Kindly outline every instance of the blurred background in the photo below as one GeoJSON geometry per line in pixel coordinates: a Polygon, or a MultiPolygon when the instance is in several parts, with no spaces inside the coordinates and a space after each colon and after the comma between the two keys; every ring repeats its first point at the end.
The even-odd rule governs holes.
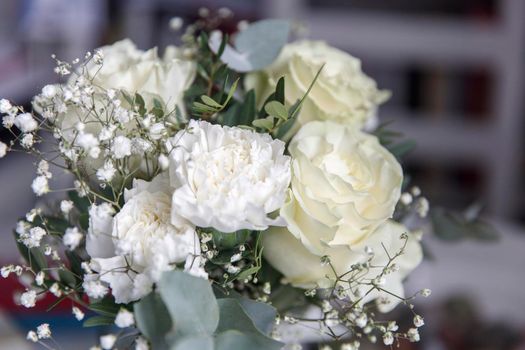
{"type": "MultiPolygon", "coordinates": [[[[197,18],[199,8],[230,8],[235,15],[224,24],[226,29],[233,30],[241,20],[253,21],[262,18],[292,18],[302,24],[304,37],[323,40],[362,59],[364,71],[378,82],[379,87],[391,90],[394,97],[380,109],[381,121],[393,121],[391,127],[417,142],[418,148],[408,156],[405,167],[433,204],[460,210],[473,203],[483,203],[485,216],[502,233],[498,242],[465,241],[450,243],[427,236],[427,246],[434,259],[426,261],[408,281],[407,288],[413,292],[425,287],[433,289],[433,295],[419,306],[427,324],[422,331],[422,342],[406,349],[447,349],[525,349],[525,232],[523,228],[525,221],[525,141],[524,95],[525,85],[525,1],[519,0],[207,0],[0,0],[0,96],[24,105],[46,84],[55,80],[53,53],[60,59],[71,60],[96,47],[129,37],[142,49],[177,43],[177,34],[169,30],[169,19],[175,16],[182,17],[187,24],[197,18]]],[[[27,331],[45,320],[54,326],[61,349],[87,348],[96,342],[96,332],[79,332],[80,326],[70,314],[70,305],[49,315],[41,309],[26,311],[14,306],[12,294],[19,287],[4,282],[0,294],[0,349],[32,349],[23,339],[27,331]]],[[[35,199],[29,187],[35,173],[29,158],[12,154],[0,163],[0,266],[19,258],[10,235],[18,217],[34,206],[35,199]]],[[[5,141],[10,135],[0,128],[0,137],[5,141]]]]}

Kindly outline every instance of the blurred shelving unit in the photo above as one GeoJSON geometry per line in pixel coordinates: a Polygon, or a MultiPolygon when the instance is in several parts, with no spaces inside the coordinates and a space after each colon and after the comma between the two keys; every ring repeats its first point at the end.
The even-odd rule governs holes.
{"type": "MultiPolygon", "coordinates": [[[[473,200],[482,199],[492,214],[509,218],[516,214],[516,193],[520,188],[521,176],[517,170],[520,164],[524,128],[523,103],[525,48],[525,2],[521,0],[479,1],[456,2],[452,1],[369,1],[271,0],[263,7],[267,12],[264,16],[299,19],[309,28],[311,38],[324,40],[361,58],[367,72],[379,81],[379,86],[393,89],[394,99],[381,110],[382,120],[395,120],[393,127],[417,141],[418,147],[410,160],[416,168],[448,166],[454,167],[472,163],[480,174],[472,176],[464,175],[455,187],[438,180],[433,191],[442,196],[447,188],[464,190],[479,176],[481,183],[474,189],[473,200]],[[454,99],[471,100],[460,102],[474,104],[474,114],[467,110],[455,111],[447,107],[447,93],[454,99]],[[411,108],[409,98],[419,92],[414,90],[424,90],[433,94],[427,97],[426,108],[411,108]],[[413,66],[428,70],[422,86],[414,83],[413,66]],[[449,84],[447,75],[455,78],[463,72],[471,73],[463,84],[449,84]],[[404,102],[395,98],[396,94],[408,95],[404,102]],[[483,198],[474,198],[479,189],[483,191],[483,198]],[[476,111],[478,104],[483,104],[486,111],[476,111]],[[408,70],[402,78],[399,71],[408,70]],[[468,97],[460,96],[473,91],[468,97]]],[[[453,181],[458,180],[452,169],[453,181]]],[[[454,200],[453,193],[447,203],[454,200]]]]}

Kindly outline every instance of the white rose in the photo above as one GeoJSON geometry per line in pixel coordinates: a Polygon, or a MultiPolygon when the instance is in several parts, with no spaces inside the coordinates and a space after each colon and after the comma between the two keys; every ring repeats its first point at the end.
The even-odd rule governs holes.
{"type": "MultiPolygon", "coordinates": [[[[196,67],[194,62],[177,58],[173,52],[177,52],[177,48],[169,47],[163,58],[159,58],[156,48],[145,51],[139,50],[131,40],[126,39],[109,46],[105,46],[99,49],[104,54],[104,60],[101,66],[90,62],[87,66],[87,75],[93,79],[93,85],[109,91],[121,89],[131,94],[138,93],[144,97],[148,109],[153,107],[153,98],[161,99],[165,104],[167,111],[173,111],[177,105],[184,112],[183,97],[184,93],[192,83],[195,77],[196,67]]],[[[78,110],[71,108],[62,119],[62,129],[67,130],[76,125],[79,120],[78,110]]],[[[89,123],[87,131],[97,134],[102,128],[101,124],[89,123]]],[[[94,101],[98,107],[100,102],[94,101]]],[[[72,79],[69,84],[75,84],[72,79]]],[[[133,120],[130,124],[136,125],[133,120]]]]}
{"type": "MultiPolygon", "coordinates": [[[[338,277],[352,269],[352,265],[366,262],[369,257],[365,250],[371,249],[374,254],[370,264],[374,266],[386,266],[389,259],[384,249],[393,257],[403,246],[405,240],[401,238],[402,234],[407,233],[408,240],[403,253],[394,262],[399,269],[384,276],[383,289],[400,297],[404,297],[403,280],[422,260],[422,249],[416,238],[401,224],[388,220],[364,240],[354,246],[325,246],[322,252],[312,253],[293,235],[284,228],[272,228],[263,234],[263,255],[268,262],[284,275],[288,282],[299,288],[311,288],[318,287],[327,288],[333,286],[336,277],[330,266],[321,264],[321,257],[325,255],[329,257],[331,263],[338,277]]],[[[391,310],[401,301],[392,295],[378,290],[373,290],[361,300],[362,305],[376,299],[380,311],[387,312],[391,310]]],[[[365,281],[376,279],[383,269],[371,269],[361,277],[365,281]]],[[[358,295],[365,295],[371,287],[365,285],[359,287],[358,295]]],[[[348,284],[342,286],[348,288],[348,284]]]]}
{"type": "Polygon", "coordinates": [[[175,223],[178,215],[201,227],[212,227],[223,232],[233,232],[241,229],[264,230],[270,225],[278,225],[280,220],[267,217],[282,206],[290,180],[290,157],[283,155],[285,144],[279,140],[273,140],[270,135],[233,127],[224,127],[203,121],[191,120],[187,130],[180,131],[171,141],[173,149],[170,155],[170,181],[174,190],[172,204],[175,223]]]}
{"type": "Polygon", "coordinates": [[[166,105],[168,111],[174,110],[176,106],[182,107],[183,92],[191,85],[195,77],[196,67],[195,62],[179,59],[175,53],[177,49],[173,47],[168,47],[163,58],[159,58],[156,48],[145,51],[139,50],[131,40],[126,39],[98,49],[103,52],[104,58],[102,66],[93,64],[89,65],[89,76],[94,77],[93,84],[108,89],[122,89],[132,93],[140,93],[145,99],[147,105],[151,107],[153,98],[160,98],[166,105]]]}
{"type": "Polygon", "coordinates": [[[250,74],[246,77],[245,84],[248,89],[254,88],[261,103],[273,92],[279,79],[285,76],[285,89],[286,103],[290,106],[304,95],[312,82],[316,74],[324,63],[324,67],[316,83],[302,107],[297,120],[295,130],[301,125],[314,120],[330,120],[345,123],[356,123],[361,126],[365,124],[369,118],[374,116],[378,105],[386,101],[391,93],[387,91],[378,90],[375,81],[362,72],[360,60],[344,52],[319,41],[299,41],[285,45],[280,55],[274,63],[262,71],[250,74]]]}
{"type": "MultiPolygon", "coordinates": [[[[189,259],[200,254],[200,243],[194,227],[179,218],[177,227],[171,224],[171,197],[172,191],[169,185],[167,173],[162,173],[149,182],[135,179],[133,189],[125,191],[125,204],[119,212],[113,218],[110,234],[113,253],[111,257],[99,258],[95,257],[92,261],[93,269],[100,274],[100,280],[109,284],[118,303],[125,303],[139,299],[147,294],[151,289],[151,285],[159,280],[162,272],[174,269],[176,264],[183,264],[189,259]]],[[[101,251],[104,249],[91,246],[88,251],[101,251]]],[[[108,244],[107,240],[100,240],[99,243],[108,244]]]]}
{"type": "Polygon", "coordinates": [[[281,209],[281,215],[286,221],[289,229],[312,253],[318,253],[324,250],[325,245],[349,245],[357,243],[364,239],[393,214],[395,207],[400,195],[403,176],[401,167],[392,154],[382,147],[376,137],[365,133],[350,125],[342,125],[328,121],[322,122],[309,122],[302,127],[292,140],[288,149],[292,158],[292,166],[293,174],[291,188],[291,197],[281,209]]]}

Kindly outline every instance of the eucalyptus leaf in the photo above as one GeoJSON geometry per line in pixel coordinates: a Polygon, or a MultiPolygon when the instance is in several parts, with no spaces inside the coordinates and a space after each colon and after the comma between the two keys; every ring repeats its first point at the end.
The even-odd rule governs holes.
{"type": "Polygon", "coordinates": [[[134,315],[138,329],[149,339],[152,344],[154,349],[162,349],[167,348],[166,336],[171,330],[173,326],[170,315],[164,303],[158,293],[153,292],[138,302],[134,304],[134,315]]]}
{"type": "Polygon", "coordinates": [[[290,24],[288,21],[276,19],[268,19],[253,23],[244,30],[237,34],[233,47],[227,44],[223,44],[223,35],[219,32],[213,32],[209,40],[209,47],[217,54],[223,49],[220,59],[232,69],[239,72],[247,72],[261,69],[273,63],[279,54],[281,49],[287,42],[290,30],[290,24]]]}
{"type": "Polygon", "coordinates": [[[265,323],[256,324],[255,321],[260,315],[256,312],[267,312],[263,305],[256,305],[248,302],[244,305],[241,305],[241,299],[227,298],[218,299],[220,311],[220,317],[219,324],[216,331],[218,333],[216,342],[218,349],[221,343],[220,338],[222,333],[232,330],[239,331],[248,338],[254,344],[260,344],[262,349],[271,349],[277,346],[276,349],[280,349],[283,345],[266,336],[268,328],[267,318],[272,315],[272,324],[276,313],[263,315],[265,318],[265,323]]]}
{"type": "Polygon", "coordinates": [[[284,344],[272,339],[268,337],[260,336],[252,334],[248,334],[235,330],[228,330],[217,335],[215,342],[215,350],[239,350],[254,349],[275,350],[279,350],[283,348],[284,344]]]}
{"type": "Polygon", "coordinates": [[[212,334],[215,330],[219,321],[219,308],[215,297],[209,282],[201,278],[195,277],[178,270],[164,273],[159,283],[158,289],[163,300],[173,320],[177,334],[182,336],[203,334],[208,335],[212,334]]]}
{"type": "Polygon", "coordinates": [[[479,218],[470,216],[470,213],[463,214],[446,210],[442,208],[436,208],[431,211],[431,218],[434,234],[439,238],[450,241],[455,241],[469,238],[484,241],[490,241],[497,240],[500,236],[497,230],[489,223],[479,218]]]}
{"type": "Polygon", "coordinates": [[[216,348],[214,344],[214,339],[210,336],[193,336],[191,337],[185,337],[178,341],[173,345],[171,346],[170,350],[215,350],[216,348]]]}

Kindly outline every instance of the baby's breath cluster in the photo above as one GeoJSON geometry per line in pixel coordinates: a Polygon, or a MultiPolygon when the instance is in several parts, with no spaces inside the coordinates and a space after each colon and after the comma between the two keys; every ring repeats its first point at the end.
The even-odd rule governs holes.
{"type": "MultiPolygon", "coordinates": [[[[419,295],[427,297],[431,294],[430,289],[424,289],[408,297],[396,294],[385,287],[385,279],[400,268],[395,263],[405,252],[409,237],[405,233],[399,238],[405,242],[398,251],[392,252],[385,251],[389,258],[386,264],[378,266],[374,262],[375,252],[368,247],[364,249],[369,258],[363,262],[352,266],[350,270],[336,277],[335,282],[332,288],[313,288],[305,291],[304,295],[312,301],[317,306],[319,317],[304,318],[297,315],[285,315],[283,320],[286,324],[318,330],[322,335],[341,341],[352,338],[365,339],[373,343],[380,342],[389,347],[403,340],[417,343],[420,339],[418,329],[425,324],[423,317],[415,312],[413,301],[419,295]],[[413,326],[407,330],[401,331],[396,321],[385,320],[383,316],[378,314],[377,309],[381,304],[390,303],[389,299],[378,297],[374,303],[366,303],[370,295],[377,292],[389,295],[408,308],[413,315],[413,326]]],[[[360,340],[342,344],[341,349],[360,349],[360,340]]],[[[335,269],[328,256],[323,256],[320,261],[321,265],[329,266],[335,273],[335,269]]]]}

